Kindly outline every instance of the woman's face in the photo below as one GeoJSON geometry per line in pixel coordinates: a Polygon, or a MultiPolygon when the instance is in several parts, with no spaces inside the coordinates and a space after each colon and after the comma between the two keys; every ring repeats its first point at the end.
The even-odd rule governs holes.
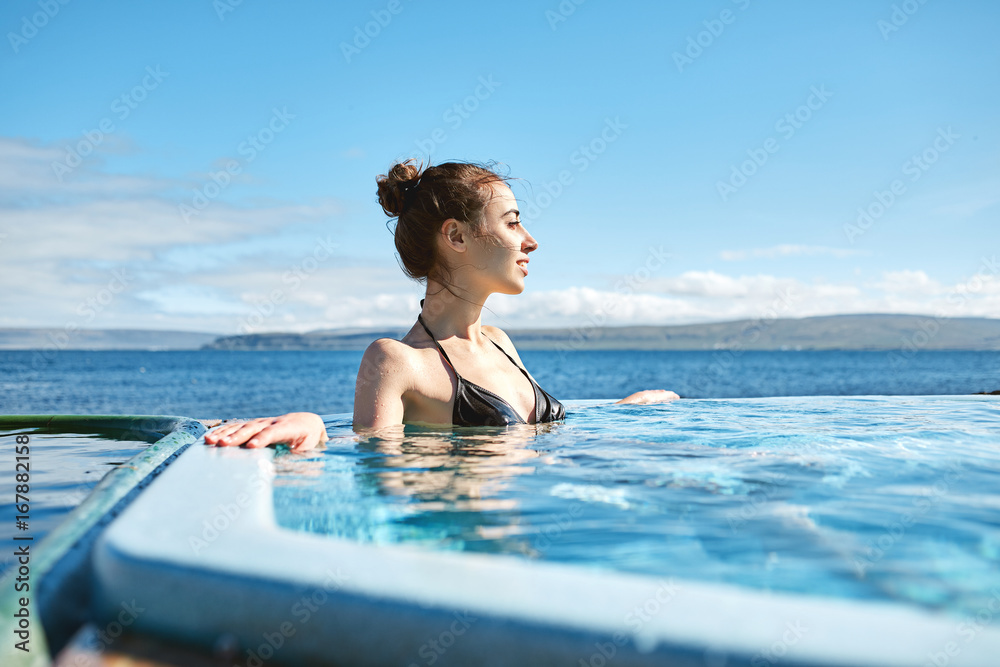
{"type": "Polygon", "coordinates": [[[484,286],[492,292],[507,294],[519,294],[524,290],[525,278],[528,273],[528,254],[538,248],[538,244],[521,223],[517,202],[509,187],[502,183],[493,183],[493,196],[485,210],[483,230],[479,236],[474,236],[470,245],[469,263],[475,268],[478,280],[486,279],[489,283],[484,286]]]}

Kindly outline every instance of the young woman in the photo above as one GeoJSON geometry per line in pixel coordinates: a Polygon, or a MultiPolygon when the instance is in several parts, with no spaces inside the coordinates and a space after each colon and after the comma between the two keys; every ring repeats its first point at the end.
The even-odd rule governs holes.
{"type": "MultiPolygon", "coordinates": [[[[540,388],[524,367],[509,337],[501,329],[481,324],[482,309],[490,294],[520,294],[524,289],[531,254],[539,245],[521,222],[516,200],[503,177],[484,165],[450,162],[422,170],[411,160],[395,164],[387,175],[377,177],[379,203],[387,215],[396,219],[395,243],[404,271],[411,277],[426,284],[426,293],[416,323],[401,340],[381,339],[372,343],[363,356],[357,379],[354,406],[354,430],[378,429],[408,423],[500,426],[562,420],[566,411],[560,402],[540,388]]],[[[206,435],[209,445],[261,447],[285,441],[298,450],[313,447],[326,439],[323,421],[313,413],[294,413],[223,426],[206,435]]],[[[650,403],[678,398],[673,392],[653,390],[635,393],[619,403],[650,403]]]]}

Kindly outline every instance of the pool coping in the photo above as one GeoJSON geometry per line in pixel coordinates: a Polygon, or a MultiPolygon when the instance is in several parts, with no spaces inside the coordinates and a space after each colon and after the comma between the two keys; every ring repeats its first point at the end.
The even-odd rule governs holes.
{"type": "Polygon", "coordinates": [[[943,655],[949,665],[992,665],[1000,651],[1000,630],[985,626],[970,641],[963,637],[960,618],[893,604],[763,592],[730,585],[657,578],[501,556],[428,551],[403,545],[373,545],[288,530],[276,525],[272,500],[273,450],[218,449],[197,445],[184,452],[106,530],[95,545],[93,558],[98,619],[112,625],[131,604],[130,630],[202,647],[237,644],[243,658],[309,664],[336,661],[354,665],[602,664],[612,658],[619,665],[686,664],[817,665],[915,665],[943,655]]]}

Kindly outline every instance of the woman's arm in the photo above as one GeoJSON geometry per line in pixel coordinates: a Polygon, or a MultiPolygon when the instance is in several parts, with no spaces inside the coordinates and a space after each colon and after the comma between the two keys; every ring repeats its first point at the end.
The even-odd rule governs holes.
{"type": "Polygon", "coordinates": [[[373,342],[364,353],[357,377],[354,404],[353,427],[356,431],[362,429],[377,429],[402,424],[404,416],[403,395],[408,386],[409,363],[402,343],[391,339],[380,339],[373,342]]]}
{"type": "MultiPolygon", "coordinates": [[[[354,428],[378,428],[401,424],[404,414],[402,397],[407,365],[403,352],[395,347],[400,343],[387,339],[381,339],[371,344],[363,357],[356,384],[354,419],[354,428]]],[[[310,450],[327,440],[325,424],[318,415],[304,411],[278,416],[224,424],[213,429],[205,435],[205,444],[220,446],[245,446],[249,448],[260,448],[285,442],[294,450],[310,450]]]]}

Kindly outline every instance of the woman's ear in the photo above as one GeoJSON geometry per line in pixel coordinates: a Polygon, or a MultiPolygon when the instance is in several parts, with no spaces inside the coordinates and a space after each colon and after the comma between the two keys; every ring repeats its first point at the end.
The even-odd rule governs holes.
{"type": "Polygon", "coordinates": [[[457,219],[449,218],[442,223],[441,230],[441,235],[444,242],[447,246],[456,252],[465,252],[467,248],[467,244],[468,238],[467,234],[468,230],[466,225],[457,219]]]}

